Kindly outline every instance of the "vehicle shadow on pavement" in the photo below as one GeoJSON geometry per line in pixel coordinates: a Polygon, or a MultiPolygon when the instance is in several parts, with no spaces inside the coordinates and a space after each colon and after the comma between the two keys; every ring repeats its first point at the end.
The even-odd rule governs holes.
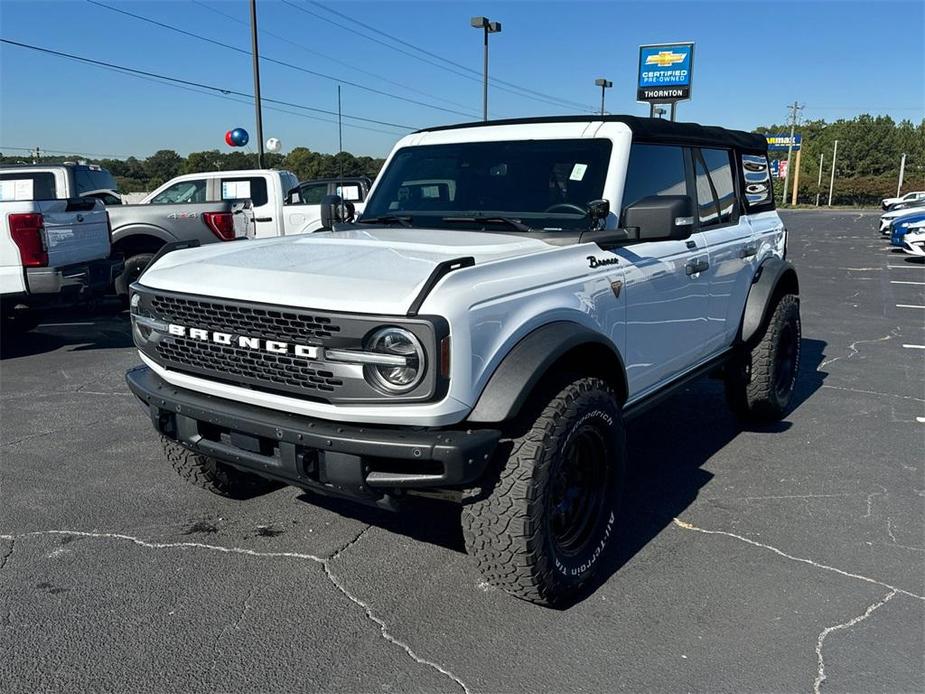
{"type": "MultiPolygon", "coordinates": [[[[630,466],[619,525],[620,529],[618,544],[597,578],[573,605],[592,594],[688,508],[714,475],[702,468],[707,461],[744,431],[772,434],[790,429],[789,417],[820,388],[827,374],[818,370],[824,358],[825,341],[803,338],[801,345],[801,366],[791,412],[784,421],[764,426],[743,426],[726,406],[722,381],[708,378],[698,380],[627,425],[627,450],[630,466]]],[[[426,499],[414,499],[402,513],[398,514],[307,493],[300,499],[365,523],[458,552],[465,552],[459,520],[459,508],[456,504],[426,499]]]]}
{"type": "Polygon", "coordinates": [[[130,324],[127,313],[116,313],[112,311],[103,311],[92,314],[84,313],[67,315],[55,314],[42,315],[40,326],[32,331],[20,334],[0,333],[0,360],[37,355],[54,351],[66,347],[72,347],[72,351],[81,351],[99,349],[116,349],[132,347],[133,343],[130,324]]]}

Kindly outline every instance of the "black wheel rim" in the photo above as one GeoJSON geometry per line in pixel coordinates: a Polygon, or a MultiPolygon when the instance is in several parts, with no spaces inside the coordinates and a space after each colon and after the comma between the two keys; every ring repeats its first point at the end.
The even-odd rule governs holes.
{"type": "Polygon", "coordinates": [[[596,540],[606,511],[609,495],[609,468],[607,464],[608,447],[600,429],[590,425],[584,425],[573,434],[556,468],[548,500],[548,521],[553,543],[558,551],[564,555],[578,555],[596,540]]]}
{"type": "Polygon", "coordinates": [[[793,324],[788,322],[783,326],[778,343],[774,384],[776,393],[779,399],[786,399],[789,395],[795,381],[798,353],[797,333],[793,324]]]}

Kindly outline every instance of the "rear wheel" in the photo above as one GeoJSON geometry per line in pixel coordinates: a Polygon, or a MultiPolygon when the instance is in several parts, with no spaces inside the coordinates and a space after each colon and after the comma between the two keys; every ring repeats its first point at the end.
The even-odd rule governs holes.
{"type": "Polygon", "coordinates": [[[799,369],[801,336],[801,325],[798,296],[786,294],[779,299],[761,339],[751,350],[744,351],[731,361],[726,370],[725,385],[727,400],[732,410],[741,418],[762,422],[777,421],[785,415],[791,402],[799,369]]]}
{"type": "Polygon", "coordinates": [[[194,453],[166,437],[161,437],[165,455],[179,475],[188,482],[218,495],[234,499],[246,499],[272,491],[282,486],[280,483],[244,472],[220,462],[213,458],[194,453]]]}
{"type": "Polygon", "coordinates": [[[479,488],[464,493],[462,519],[467,550],[476,560],[485,579],[514,596],[545,605],[567,604],[585,588],[612,547],[625,460],[624,437],[621,410],[610,386],[599,378],[584,377],[571,380],[557,392],[534,405],[538,415],[525,425],[521,434],[502,443],[502,450],[510,450],[479,488]]]}
{"type": "Polygon", "coordinates": [[[128,289],[140,276],[154,257],[155,253],[138,253],[125,259],[123,272],[115,281],[115,289],[117,294],[126,298],[128,297],[128,289]]]}
{"type": "Polygon", "coordinates": [[[39,324],[39,317],[36,312],[27,308],[20,308],[18,309],[13,309],[3,315],[0,325],[0,329],[4,337],[14,337],[25,333],[34,329],[39,324]]]}

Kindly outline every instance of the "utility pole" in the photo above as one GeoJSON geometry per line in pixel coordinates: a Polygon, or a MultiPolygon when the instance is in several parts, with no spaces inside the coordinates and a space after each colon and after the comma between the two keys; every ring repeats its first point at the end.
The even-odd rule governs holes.
{"type": "Polygon", "coordinates": [[[338,149],[340,164],[339,170],[340,178],[341,195],[343,195],[343,162],[344,158],[342,155],[343,150],[342,131],[342,121],[341,98],[341,86],[339,83],[337,88],[338,98],[338,131],[339,145],[338,149]]]}
{"type": "Polygon", "coordinates": [[[837,156],[837,152],[838,140],[835,140],[834,144],[830,184],[828,202],[828,207],[831,207],[832,203],[835,173],[835,169],[837,156]]]}
{"type": "Polygon", "coordinates": [[[782,206],[786,205],[788,188],[792,164],[792,153],[793,143],[798,114],[804,107],[799,105],[795,100],[792,105],[788,106],[790,110],[790,120],[791,124],[790,137],[790,141],[788,145],[788,154],[787,159],[788,163],[787,170],[787,174],[784,179],[784,187],[782,199],[782,206]]]}
{"type": "Polygon", "coordinates": [[[603,117],[605,114],[605,89],[613,87],[613,82],[607,80],[603,78],[599,78],[595,80],[595,85],[601,88],[601,116],[603,117]]]}
{"type": "Polygon", "coordinates": [[[821,183],[823,168],[824,154],[820,154],[819,170],[818,175],[817,185],[816,206],[818,207],[820,203],[821,189],[821,183]]]}
{"type": "Polygon", "coordinates": [[[257,168],[263,168],[264,143],[263,132],[261,100],[259,68],[258,36],[256,6],[256,0],[250,0],[251,33],[252,45],[252,57],[255,95],[255,102],[257,137],[257,168]]]}
{"type": "Polygon", "coordinates": [[[904,173],[906,158],[906,153],[902,153],[900,168],[899,174],[896,197],[900,197],[904,177],[904,173]]]}
{"type": "Polygon", "coordinates": [[[488,121],[488,93],[489,41],[488,37],[490,33],[497,33],[501,32],[501,22],[492,22],[486,17],[471,17],[470,24],[473,28],[482,28],[484,33],[483,68],[483,121],[488,121]]]}

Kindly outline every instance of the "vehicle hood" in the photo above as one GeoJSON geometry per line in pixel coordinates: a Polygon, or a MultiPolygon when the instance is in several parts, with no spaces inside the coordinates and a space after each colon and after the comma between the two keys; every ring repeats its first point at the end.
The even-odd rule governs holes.
{"type": "Polygon", "coordinates": [[[165,255],[144,273],[140,283],[153,288],[204,296],[210,296],[289,306],[350,312],[397,315],[406,313],[437,265],[444,261],[471,256],[477,265],[552,250],[553,246],[540,240],[510,234],[430,229],[371,228],[309,234],[277,239],[211,244],[204,247],[178,251],[165,255]]]}

